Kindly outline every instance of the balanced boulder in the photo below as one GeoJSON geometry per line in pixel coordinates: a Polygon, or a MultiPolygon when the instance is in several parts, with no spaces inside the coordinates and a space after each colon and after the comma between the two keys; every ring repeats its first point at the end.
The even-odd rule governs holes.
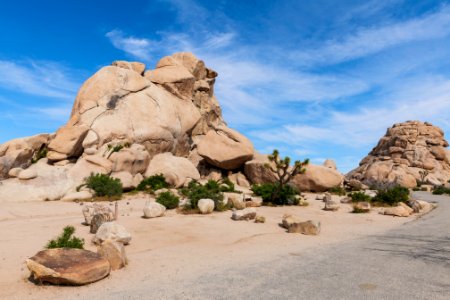
{"type": "Polygon", "coordinates": [[[309,164],[305,167],[306,171],[302,174],[298,174],[294,177],[290,183],[295,188],[300,191],[323,192],[328,190],[334,187],[341,186],[344,180],[344,176],[334,169],[323,166],[309,164]]]}

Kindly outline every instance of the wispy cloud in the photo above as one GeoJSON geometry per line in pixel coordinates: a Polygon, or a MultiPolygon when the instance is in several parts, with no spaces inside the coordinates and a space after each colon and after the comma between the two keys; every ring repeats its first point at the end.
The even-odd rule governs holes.
{"type": "Polygon", "coordinates": [[[79,86],[79,82],[73,78],[68,69],[61,65],[53,62],[39,61],[35,61],[31,60],[20,62],[4,60],[0,60],[0,88],[5,88],[16,92],[40,96],[65,99],[70,99],[74,97],[79,86]]]}
{"type": "Polygon", "coordinates": [[[404,21],[394,21],[384,25],[358,29],[354,34],[344,36],[343,38],[328,40],[323,46],[318,49],[302,51],[294,53],[293,57],[305,64],[330,64],[357,59],[403,44],[440,38],[450,35],[450,7],[444,6],[436,12],[404,21]]]}
{"type": "Polygon", "coordinates": [[[117,49],[119,49],[139,59],[147,61],[151,59],[151,40],[144,38],[137,38],[132,36],[128,36],[124,34],[121,30],[116,29],[111,31],[110,31],[105,35],[117,49]]]}

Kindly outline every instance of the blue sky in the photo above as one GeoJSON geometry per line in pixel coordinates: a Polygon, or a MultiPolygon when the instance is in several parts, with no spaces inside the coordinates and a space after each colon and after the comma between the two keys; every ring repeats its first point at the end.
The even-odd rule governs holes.
{"type": "Polygon", "coordinates": [[[309,158],[316,164],[327,158],[336,159],[340,171],[350,171],[372,149],[388,127],[395,123],[415,119],[431,122],[450,132],[450,1],[407,1],[397,0],[375,1],[322,1],[221,1],[167,0],[145,1],[88,0],[70,1],[15,1],[3,2],[0,14],[0,143],[13,138],[54,131],[66,122],[76,93],[81,83],[101,67],[119,59],[143,61],[152,69],[160,57],[179,51],[192,51],[220,74],[216,84],[216,93],[229,126],[246,134],[260,152],[267,153],[276,147],[284,154],[298,159],[309,158]]]}

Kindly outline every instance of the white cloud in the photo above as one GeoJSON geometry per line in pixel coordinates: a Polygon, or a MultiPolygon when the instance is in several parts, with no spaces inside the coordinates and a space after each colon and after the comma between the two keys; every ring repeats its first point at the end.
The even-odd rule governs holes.
{"type": "Polygon", "coordinates": [[[295,53],[293,57],[305,64],[331,64],[360,58],[403,44],[420,41],[431,40],[444,37],[450,35],[450,8],[444,5],[439,11],[420,17],[404,21],[393,22],[384,25],[358,29],[354,34],[345,36],[343,38],[327,41],[324,46],[318,48],[318,49],[302,51],[295,53]]]}
{"type": "Polygon", "coordinates": [[[138,38],[130,36],[126,36],[122,31],[116,29],[106,33],[105,36],[110,39],[111,42],[116,48],[121,50],[128,54],[148,62],[151,58],[151,48],[152,44],[150,40],[145,38],[138,38]]]}
{"type": "Polygon", "coordinates": [[[0,87],[6,88],[14,91],[20,93],[56,98],[69,99],[73,98],[79,86],[78,82],[72,78],[73,76],[68,69],[54,62],[38,61],[29,60],[24,62],[19,62],[4,60],[0,60],[0,87]]]}

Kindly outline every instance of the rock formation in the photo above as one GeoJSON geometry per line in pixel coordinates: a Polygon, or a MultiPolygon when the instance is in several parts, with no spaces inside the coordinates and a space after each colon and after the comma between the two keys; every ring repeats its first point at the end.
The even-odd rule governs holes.
{"type": "Polygon", "coordinates": [[[347,174],[347,180],[358,180],[368,185],[399,185],[410,188],[415,187],[418,182],[422,182],[437,185],[446,184],[450,178],[450,151],[446,149],[448,143],[444,138],[444,134],[441,129],[427,122],[423,123],[418,121],[408,121],[404,123],[394,124],[381,139],[373,150],[360,163],[359,167],[347,174]]]}
{"type": "Polygon", "coordinates": [[[74,193],[77,186],[92,173],[104,173],[120,179],[126,188],[133,188],[144,177],[158,172],[167,175],[175,187],[181,186],[189,179],[200,179],[200,174],[204,175],[213,172],[220,178],[222,173],[242,168],[245,162],[252,159],[254,151],[252,143],[239,133],[227,127],[222,117],[221,109],[214,95],[214,83],[218,74],[190,53],[178,53],[161,59],[154,70],[145,70],[145,65],[137,62],[116,61],[110,66],[103,67],[82,85],[76,97],[69,121],[52,135],[46,134],[10,141],[0,146],[0,179],[3,183],[0,189],[0,199],[13,198],[17,200],[57,200],[74,193]],[[31,164],[41,158],[37,164],[31,164]]]}

